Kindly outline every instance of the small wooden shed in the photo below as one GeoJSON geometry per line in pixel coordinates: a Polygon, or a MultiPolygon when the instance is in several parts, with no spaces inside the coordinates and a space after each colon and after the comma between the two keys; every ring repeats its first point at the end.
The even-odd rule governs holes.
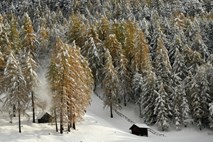
{"type": "Polygon", "coordinates": [[[133,124],[129,129],[131,130],[132,134],[139,135],[140,136],[144,136],[148,137],[148,131],[149,127],[145,124],[133,124]]]}
{"type": "Polygon", "coordinates": [[[52,118],[52,117],[49,113],[45,112],[40,114],[39,114],[38,118],[37,116],[38,123],[47,123],[51,122],[52,118]]]}

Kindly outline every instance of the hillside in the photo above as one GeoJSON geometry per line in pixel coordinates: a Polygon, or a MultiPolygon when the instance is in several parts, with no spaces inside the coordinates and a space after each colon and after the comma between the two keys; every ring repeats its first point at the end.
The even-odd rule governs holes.
{"type": "MultiPolygon", "coordinates": [[[[120,111],[135,122],[154,126],[161,132],[169,132],[182,135],[191,128],[205,133],[206,129],[213,130],[213,27],[213,4],[211,0],[84,0],[1,0],[0,5],[0,102],[3,104],[0,109],[5,114],[10,114],[11,122],[14,114],[19,116],[18,128],[20,133],[27,130],[21,127],[23,123],[21,118],[25,112],[30,113],[30,119],[35,122],[35,111],[49,109],[58,124],[58,132],[62,134],[73,129],[82,127],[88,123],[74,125],[92,113],[96,119],[100,115],[104,124],[109,123],[111,127],[127,132],[130,124],[123,123],[113,111],[120,111]],[[106,111],[102,109],[89,111],[85,114],[92,99],[94,104],[100,102],[90,96],[97,91],[99,86],[103,90],[103,105],[110,108],[106,111]],[[108,117],[113,117],[109,122],[108,117]],[[120,110],[121,106],[126,106],[120,110]]],[[[7,126],[7,122],[1,124],[7,126]]]]}
{"type": "MultiPolygon", "coordinates": [[[[161,137],[150,134],[148,138],[139,136],[131,135],[128,129],[132,125],[124,119],[117,115],[115,115],[113,119],[109,117],[109,113],[107,109],[103,110],[103,104],[97,96],[93,95],[92,98],[92,102],[88,109],[83,121],[78,124],[76,132],[73,130],[69,133],[64,133],[64,135],[55,132],[53,125],[47,124],[33,124],[25,120],[22,125],[23,129],[22,135],[17,132],[17,120],[12,125],[5,120],[8,117],[1,117],[0,122],[1,127],[0,128],[0,136],[1,134],[0,141],[3,142],[42,142],[46,141],[57,142],[131,142],[176,142],[212,142],[213,136],[211,131],[206,130],[200,131],[195,128],[187,128],[180,131],[172,131],[164,133],[166,137],[161,137]]],[[[137,115],[133,116],[132,115],[132,119],[137,120],[137,115]]],[[[124,113],[133,113],[129,110],[124,113]]]]}

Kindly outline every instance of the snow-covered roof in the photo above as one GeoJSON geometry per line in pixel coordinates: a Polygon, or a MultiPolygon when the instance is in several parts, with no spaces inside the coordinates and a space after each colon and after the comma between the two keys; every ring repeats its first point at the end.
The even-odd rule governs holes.
{"type": "Polygon", "coordinates": [[[49,113],[44,111],[45,112],[41,112],[37,115],[37,119],[41,119],[46,113],[50,114],[49,113]]]}
{"type": "Polygon", "coordinates": [[[136,123],[135,125],[141,128],[151,128],[145,124],[140,123],[136,123]]]}

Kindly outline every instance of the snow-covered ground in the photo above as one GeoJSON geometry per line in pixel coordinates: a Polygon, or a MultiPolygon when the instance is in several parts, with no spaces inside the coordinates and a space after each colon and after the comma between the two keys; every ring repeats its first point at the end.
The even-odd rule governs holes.
{"type": "MultiPolygon", "coordinates": [[[[213,142],[213,132],[208,130],[199,131],[195,128],[187,128],[180,131],[175,131],[165,132],[165,137],[156,136],[152,134],[149,134],[149,137],[144,137],[132,135],[129,131],[129,128],[132,124],[127,121],[114,113],[114,118],[110,118],[108,109],[103,110],[103,104],[98,97],[94,95],[92,100],[93,100],[85,115],[84,120],[77,125],[77,131],[73,130],[69,133],[60,134],[55,132],[55,128],[54,125],[46,124],[33,124],[27,121],[27,120],[23,122],[22,133],[19,135],[18,130],[17,119],[12,125],[6,120],[7,116],[0,116],[0,142],[46,142],[44,141],[53,142],[213,142]]],[[[122,112],[126,114],[131,114],[131,119],[140,123],[140,119],[136,116],[132,110],[123,110],[122,112]]]]}

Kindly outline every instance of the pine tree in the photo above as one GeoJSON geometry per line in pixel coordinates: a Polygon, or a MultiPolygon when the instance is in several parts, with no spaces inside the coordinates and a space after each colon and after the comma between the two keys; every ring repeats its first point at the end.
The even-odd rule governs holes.
{"type": "Polygon", "coordinates": [[[157,87],[157,79],[156,74],[152,71],[150,71],[145,77],[144,75],[143,83],[141,87],[142,88],[142,92],[140,96],[140,100],[141,100],[140,104],[143,109],[141,113],[143,115],[144,121],[147,124],[154,124],[156,121],[156,116],[154,112],[155,106],[155,101],[157,96],[156,93],[158,88],[157,87]]]}
{"type": "Polygon", "coordinates": [[[142,91],[141,86],[142,88],[143,83],[143,79],[142,74],[141,74],[137,72],[136,72],[133,77],[132,86],[133,92],[134,100],[138,100],[140,97],[140,95],[142,91]]]}
{"type": "Polygon", "coordinates": [[[210,125],[209,123],[211,129],[213,126],[213,103],[209,103],[209,111],[210,113],[209,117],[210,125]]]}
{"type": "Polygon", "coordinates": [[[33,91],[34,89],[38,84],[38,78],[36,70],[37,72],[37,66],[38,66],[36,62],[33,59],[32,55],[28,52],[29,53],[22,53],[22,59],[20,59],[21,66],[22,68],[22,72],[24,77],[26,81],[26,83],[28,90],[27,90],[29,95],[31,96],[32,106],[33,119],[33,123],[35,123],[35,101],[37,97],[35,95],[33,91]]]}
{"type": "Polygon", "coordinates": [[[101,43],[93,39],[95,38],[91,37],[85,42],[85,44],[82,49],[82,53],[87,59],[89,63],[89,65],[92,71],[95,83],[94,90],[95,92],[96,88],[96,87],[100,81],[100,78],[101,70],[103,66],[103,64],[101,58],[101,43]]]}
{"type": "Polygon", "coordinates": [[[169,109],[168,111],[168,106],[166,100],[166,98],[168,95],[165,90],[164,88],[164,84],[162,83],[161,82],[160,88],[158,92],[155,93],[157,93],[157,97],[155,101],[155,104],[154,113],[156,116],[156,122],[158,126],[159,129],[163,131],[164,131],[168,130],[169,126],[169,120],[168,115],[169,115],[168,113],[169,109]]]}
{"type": "Polygon", "coordinates": [[[113,108],[115,109],[118,105],[118,86],[119,80],[117,74],[117,72],[114,67],[112,62],[112,58],[110,54],[109,50],[106,50],[105,55],[106,59],[106,63],[104,68],[104,72],[105,76],[103,82],[104,98],[104,100],[105,106],[109,106],[110,108],[110,117],[113,118],[113,108]]]}
{"type": "Polygon", "coordinates": [[[28,92],[27,83],[24,77],[20,63],[14,55],[13,52],[11,52],[7,59],[6,68],[5,66],[4,75],[4,85],[5,91],[7,95],[4,104],[5,108],[10,108],[14,106],[16,107],[18,111],[19,123],[19,133],[21,133],[21,112],[26,110],[26,106],[29,101],[29,97],[28,92]]]}
{"type": "Polygon", "coordinates": [[[176,126],[177,131],[178,130],[182,128],[179,127],[184,124],[186,126],[185,122],[188,118],[189,120],[189,108],[188,101],[186,97],[185,89],[183,85],[184,84],[178,84],[180,85],[176,85],[176,87],[174,89],[174,122],[176,126]]]}
{"type": "Polygon", "coordinates": [[[167,106],[167,112],[171,119],[172,113],[172,97],[171,95],[173,91],[172,89],[171,72],[171,66],[170,61],[168,55],[168,51],[165,47],[164,42],[162,38],[163,37],[159,37],[157,43],[156,54],[156,58],[154,60],[154,65],[156,72],[156,74],[158,78],[157,81],[163,84],[167,97],[166,95],[165,99],[165,103],[167,106]]]}

